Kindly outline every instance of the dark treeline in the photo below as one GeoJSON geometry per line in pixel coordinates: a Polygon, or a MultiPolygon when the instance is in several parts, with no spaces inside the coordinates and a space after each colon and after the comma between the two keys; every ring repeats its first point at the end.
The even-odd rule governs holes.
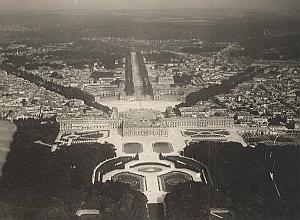
{"type": "Polygon", "coordinates": [[[178,74],[174,75],[174,83],[182,86],[190,85],[193,78],[193,76],[188,74],[178,74]]]}
{"type": "Polygon", "coordinates": [[[85,102],[86,105],[91,106],[95,108],[100,110],[105,113],[108,114],[110,113],[110,108],[99,103],[96,103],[95,100],[94,96],[86,92],[81,90],[78,88],[71,87],[67,87],[60,85],[57,84],[51,81],[47,80],[44,79],[39,76],[29,73],[30,72],[20,70],[12,67],[8,65],[2,65],[2,68],[6,70],[9,74],[13,74],[24,79],[36,84],[38,86],[43,87],[48,90],[51,91],[55,92],[67,98],[68,99],[79,99],[85,102]]]}
{"type": "Polygon", "coordinates": [[[157,52],[153,52],[145,53],[144,55],[145,59],[149,62],[155,62],[159,64],[166,64],[172,62],[176,63],[180,63],[183,62],[183,59],[179,56],[175,54],[171,53],[167,51],[162,51],[158,53],[157,52]]]}
{"type": "Polygon", "coordinates": [[[187,95],[186,100],[186,101],[176,106],[176,108],[178,108],[186,106],[192,106],[197,104],[197,102],[201,101],[205,101],[209,99],[210,98],[223,93],[227,93],[231,91],[230,90],[234,88],[239,84],[245,81],[250,80],[255,76],[260,75],[263,71],[263,69],[256,69],[253,67],[248,67],[245,71],[233,76],[229,79],[223,81],[221,85],[216,84],[212,85],[207,88],[204,88],[196,92],[191,93],[187,95]]]}
{"type": "Polygon", "coordinates": [[[139,52],[138,50],[137,55],[137,59],[140,72],[141,76],[143,80],[144,95],[148,95],[152,96],[153,94],[153,89],[151,84],[149,80],[149,76],[144,62],[144,58],[140,50],[139,52]]]}
{"type": "Polygon", "coordinates": [[[300,34],[283,34],[281,35],[265,37],[260,37],[250,38],[246,40],[241,41],[241,46],[245,48],[249,56],[255,59],[272,60],[287,60],[300,58],[300,34]]]}
{"type": "MultiPolygon", "coordinates": [[[[300,151],[299,147],[291,146],[271,146],[259,145],[255,148],[244,147],[240,144],[231,142],[225,143],[202,142],[198,143],[194,143],[186,147],[184,151],[185,156],[191,157],[207,165],[210,171],[214,183],[206,194],[201,196],[194,196],[194,190],[202,190],[197,185],[183,186],[176,191],[171,193],[166,197],[168,216],[185,216],[185,218],[170,217],[169,219],[197,219],[205,219],[205,216],[201,217],[200,213],[193,211],[195,204],[204,204],[208,196],[209,198],[208,207],[224,207],[230,210],[231,219],[255,220],[272,219],[299,219],[300,213],[298,209],[300,196],[298,188],[300,181],[299,175],[300,173],[300,151]],[[280,193],[280,198],[275,188],[275,183],[278,188],[280,193]],[[271,180],[270,171],[274,176],[274,182],[271,180]],[[175,208],[180,206],[183,203],[184,209],[175,208]]],[[[200,187],[205,188],[205,186],[200,187]]]]}
{"type": "MultiPolygon", "coordinates": [[[[43,59],[35,60],[30,57],[10,55],[8,58],[10,62],[22,66],[29,70],[34,69],[41,67],[48,66],[54,69],[61,69],[65,67],[65,64],[52,63],[51,60],[55,60],[59,59],[63,61],[66,65],[75,67],[81,69],[85,68],[86,65],[92,66],[96,62],[103,66],[107,69],[114,69],[121,66],[121,61],[119,65],[115,65],[115,60],[122,60],[126,52],[125,48],[113,46],[109,48],[110,43],[106,43],[99,41],[89,41],[80,39],[75,41],[73,45],[68,45],[67,48],[62,48],[47,52],[47,59],[43,59]]],[[[37,52],[34,56],[44,57],[46,52],[37,52]]],[[[5,48],[4,46],[4,52],[12,51],[5,48]]],[[[26,46],[30,46],[30,43],[25,42],[26,46]]],[[[50,46],[54,46],[53,44],[49,44],[50,46]]],[[[44,44],[39,46],[45,46],[44,44]]],[[[16,52],[17,50],[13,51],[16,52]]]]}
{"type": "Polygon", "coordinates": [[[113,145],[109,144],[93,144],[73,145],[63,148],[52,153],[48,147],[32,142],[41,139],[49,143],[53,142],[58,132],[58,125],[55,121],[51,121],[41,124],[39,120],[27,119],[14,121],[18,128],[11,146],[6,163],[3,169],[3,175],[0,180],[0,219],[24,219],[33,220],[54,219],[58,220],[73,219],[77,219],[75,214],[78,209],[100,209],[100,216],[94,219],[145,219],[146,213],[145,207],[146,203],[146,199],[143,194],[130,189],[129,185],[109,182],[105,183],[91,184],[91,178],[94,167],[101,162],[110,158],[115,157],[115,150],[113,145]]]}
{"type": "Polygon", "coordinates": [[[134,37],[140,39],[192,39],[197,38],[217,41],[246,39],[250,36],[263,36],[266,27],[273,33],[284,33],[288,32],[292,33],[299,32],[299,21],[295,19],[274,14],[264,13],[248,13],[238,10],[229,10],[223,13],[215,13],[214,10],[200,9],[186,9],[184,16],[180,13],[180,18],[186,18],[186,23],[183,19],[178,22],[174,21],[174,12],[163,11],[153,12],[153,17],[149,17],[149,12],[145,12],[147,16],[138,15],[134,17],[134,13],[127,15],[116,15],[102,14],[97,11],[91,11],[82,13],[78,11],[75,13],[62,12],[40,13],[21,13],[1,14],[0,23],[16,25],[19,24],[28,27],[41,27],[40,30],[24,32],[18,32],[14,35],[8,34],[2,34],[0,39],[8,41],[17,40],[26,38],[34,43],[41,41],[54,42],[67,42],[84,37],[106,36],[129,37],[134,37]],[[203,17],[197,22],[189,22],[190,19],[195,20],[194,17],[203,17]],[[162,20],[156,17],[157,14],[162,14],[162,20]],[[170,18],[170,22],[166,21],[166,18],[170,18]]]}
{"type": "MultiPolygon", "coordinates": [[[[114,69],[117,67],[121,67],[122,65],[122,61],[121,63],[120,61],[118,65],[115,64],[115,60],[122,60],[127,52],[128,52],[128,49],[124,47],[118,46],[114,44],[101,41],[102,40],[92,40],[94,41],[79,39],[74,42],[74,45],[75,49],[71,49],[78,53],[78,58],[82,59],[82,57],[95,61],[99,62],[101,64],[106,68],[104,69],[114,69]],[[81,52],[85,52],[87,55],[82,56],[81,52]]],[[[74,58],[76,61],[76,57],[70,57],[70,61],[66,63],[70,63],[74,58]]],[[[65,59],[64,55],[60,58],[65,59]]],[[[68,53],[68,51],[65,52],[68,53]]]]}
{"type": "Polygon", "coordinates": [[[201,182],[200,183],[194,182],[189,183],[179,184],[171,193],[167,194],[164,201],[165,205],[166,212],[165,216],[167,220],[209,220],[209,189],[207,185],[201,182]]]}
{"type": "Polygon", "coordinates": [[[196,54],[208,53],[217,52],[225,48],[225,45],[208,44],[206,45],[193,46],[183,47],[180,52],[196,54]]]}
{"type": "Polygon", "coordinates": [[[131,57],[131,53],[129,52],[127,52],[126,57],[125,75],[125,91],[126,95],[130,95],[129,96],[134,94],[134,86],[133,81],[132,68],[131,57]]]}

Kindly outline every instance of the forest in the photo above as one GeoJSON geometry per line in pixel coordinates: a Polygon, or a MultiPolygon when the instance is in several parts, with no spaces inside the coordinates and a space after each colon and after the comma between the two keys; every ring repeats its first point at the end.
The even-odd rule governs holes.
{"type": "Polygon", "coordinates": [[[271,219],[277,219],[294,220],[299,219],[300,215],[299,208],[299,199],[300,197],[298,187],[300,183],[299,172],[300,174],[300,151],[299,147],[291,146],[273,146],[259,145],[255,148],[245,147],[238,143],[232,142],[221,143],[207,142],[200,142],[191,144],[185,148],[183,155],[196,159],[208,166],[214,183],[210,186],[207,186],[195,183],[179,186],[166,197],[167,219],[207,219],[206,213],[209,207],[221,207],[229,209],[230,213],[228,219],[258,220],[271,219]],[[196,207],[202,204],[202,208],[196,207]],[[271,174],[274,176],[272,181],[271,174]]]}
{"type": "Polygon", "coordinates": [[[46,146],[34,143],[35,140],[41,140],[48,144],[53,142],[59,130],[58,125],[55,121],[49,121],[46,123],[41,123],[41,121],[32,119],[14,121],[18,129],[14,136],[7,159],[3,169],[3,175],[0,180],[0,219],[24,219],[33,220],[52,219],[54,220],[77,219],[75,214],[78,209],[100,209],[100,214],[97,219],[146,219],[146,197],[141,193],[130,189],[128,185],[110,182],[94,184],[91,183],[91,178],[94,167],[101,162],[115,156],[114,146],[110,144],[92,144],[72,145],[53,152],[46,146]]]}

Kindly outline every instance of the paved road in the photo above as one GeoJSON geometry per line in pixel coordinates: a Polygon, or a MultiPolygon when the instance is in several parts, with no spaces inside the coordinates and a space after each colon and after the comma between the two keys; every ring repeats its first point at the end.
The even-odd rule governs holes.
{"type": "Polygon", "coordinates": [[[187,53],[180,52],[176,51],[164,50],[166,52],[174,54],[180,56],[189,56],[189,54],[187,53]]]}
{"type": "Polygon", "coordinates": [[[144,94],[143,80],[141,76],[140,69],[138,63],[137,56],[136,52],[131,52],[131,58],[132,72],[134,88],[134,96],[136,97],[143,96],[144,94]]]}

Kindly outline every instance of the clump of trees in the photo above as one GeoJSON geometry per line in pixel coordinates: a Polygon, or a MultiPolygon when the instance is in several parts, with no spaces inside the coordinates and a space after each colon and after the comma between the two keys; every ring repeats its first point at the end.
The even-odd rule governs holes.
{"type": "Polygon", "coordinates": [[[134,90],[133,78],[132,71],[131,56],[130,52],[128,52],[126,53],[126,57],[125,74],[125,91],[126,95],[133,95],[135,91],[134,90]]]}
{"type": "MultiPolygon", "coordinates": [[[[298,208],[299,194],[297,187],[300,183],[299,173],[300,165],[299,159],[300,155],[300,151],[299,147],[291,146],[273,146],[259,145],[255,148],[243,147],[241,144],[232,142],[225,143],[203,142],[193,143],[186,147],[184,151],[185,156],[191,157],[202,162],[208,167],[213,179],[213,184],[207,194],[209,197],[209,207],[225,207],[232,211],[236,219],[294,219],[298,219],[300,215],[298,208]],[[278,188],[280,196],[276,190],[275,184],[278,188]],[[273,174],[274,182],[270,179],[273,174]]],[[[193,206],[194,203],[203,203],[202,199],[207,197],[199,196],[192,200],[188,200],[186,206],[193,206]]],[[[189,191],[176,192],[177,198],[181,196],[188,195],[189,191]]],[[[193,219],[194,214],[185,213],[193,219]]],[[[175,212],[171,208],[168,212],[175,212]]],[[[181,198],[180,203],[184,202],[181,198]]],[[[172,198],[176,196],[171,194],[172,198]]]]}
{"type": "Polygon", "coordinates": [[[210,53],[217,52],[225,48],[225,45],[219,44],[207,43],[203,45],[190,46],[184,47],[181,50],[181,52],[190,53],[199,54],[206,53],[210,53]]]}
{"type": "Polygon", "coordinates": [[[172,62],[177,63],[183,62],[183,60],[180,56],[170,52],[166,51],[162,51],[160,52],[153,52],[145,53],[144,56],[148,62],[155,62],[161,64],[167,64],[172,62]]]}
{"type": "Polygon", "coordinates": [[[115,157],[115,150],[113,145],[109,144],[94,144],[72,145],[52,153],[48,147],[35,143],[35,140],[41,139],[47,143],[54,142],[54,133],[58,132],[56,123],[51,121],[42,124],[37,120],[30,119],[28,120],[19,120],[15,122],[18,128],[15,134],[8,157],[3,169],[3,175],[0,180],[0,218],[25,219],[36,220],[45,219],[77,219],[75,214],[78,209],[100,209],[100,214],[97,219],[143,219],[146,215],[146,198],[142,193],[132,190],[128,185],[109,182],[105,183],[91,184],[91,178],[94,167],[101,162],[110,158],[115,157]]]}
{"type": "Polygon", "coordinates": [[[46,143],[50,144],[54,142],[59,132],[59,123],[54,120],[43,121],[39,119],[20,119],[15,121],[14,122],[14,123],[18,129],[14,136],[14,141],[11,146],[12,149],[12,147],[23,148],[34,141],[36,141],[40,140],[46,143]]]}
{"type": "Polygon", "coordinates": [[[175,75],[174,76],[174,80],[175,84],[178,84],[183,86],[190,85],[193,77],[190,75],[186,74],[182,74],[182,75],[177,74],[175,75]]]}
{"type": "Polygon", "coordinates": [[[142,76],[144,91],[144,95],[148,95],[152,96],[153,94],[153,89],[151,84],[149,80],[149,76],[144,62],[144,58],[141,52],[142,51],[137,51],[136,56],[137,54],[137,60],[140,72],[141,78],[142,76]]]}
{"type": "Polygon", "coordinates": [[[300,57],[299,49],[300,50],[299,44],[300,42],[300,34],[287,34],[289,35],[283,34],[285,35],[279,35],[261,38],[262,37],[257,37],[247,38],[246,40],[242,40],[241,43],[242,47],[245,47],[248,53],[251,57],[255,59],[272,60],[287,60],[296,59],[300,57]]]}
{"type": "Polygon", "coordinates": [[[209,188],[206,184],[202,183],[190,182],[192,183],[186,183],[178,185],[174,190],[165,197],[166,219],[179,220],[205,220],[209,219],[209,188]]]}

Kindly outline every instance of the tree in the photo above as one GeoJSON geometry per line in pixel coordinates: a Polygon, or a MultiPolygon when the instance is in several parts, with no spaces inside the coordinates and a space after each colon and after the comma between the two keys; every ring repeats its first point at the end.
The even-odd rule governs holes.
{"type": "Polygon", "coordinates": [[[187,183],[177,185],[174,190],[165,197],[166,213],[166,219],[172,219],[177,220],[200,219],[207,220],[209,216],[209,195],[208,186],[201,182],[199,183],[193,182],[187,183]]]}
{"type": "Polygon", "coordinates": [[[295,187],[299,182],[299,161],[295,158],[300,156],[299,148],[290,146],[279,147],[260,145],[255,148],[244,147],[240,144],[231,142],[226,143],[198,142],[186,147],[184,151],[185,155],[196,159],[207,165],[210,171],[214,184],[211,190],[211,200],[212,204],[222,204],[234,211],[237,218],[242,219],[296,219],[299,215],[299,211],[294,208],[298,200],[295,198],[299,196],[298,191],[295,187]],[[274,183],[271,181],[270,172],[273,172],[274,178],[284,200],[284,204],[280,200],[275,189],[274,183]],[[220,200],[216,195],[216,191],[225,197],[220,200]]]}
{"type": "Polygon", "coordinates": [[[39,144],[34,143],[35,140],[43,139],[43,141],[54,141],[55,137],[51,132],[58,133],[57,124],[50,121],[42,125],[39,120],[29,119],[15,121],[17,128],[6,163],[3,169],[3,175],[0,180],[0,203],[4,205],[5,209],[0,210],[0,216],[11,216],[16,219],[28,219],[32,220],[49,219],[74,219],[77,210],[83,208],[95,208],[99,209],[103,216],[110,216],[111,219],[126,217],[128,219],[142,219],[146,217],[146,197],[141,193],[133,190],[127,185],[119,183],[92,184],[91,179],[92,173],[95,166],[105,160],[115,156],[115,150],[113,145],[107,143],[103,144],[82,144],[72,145],[67,148],[63,148],[52,153],[50,149],[39,144]]]}

